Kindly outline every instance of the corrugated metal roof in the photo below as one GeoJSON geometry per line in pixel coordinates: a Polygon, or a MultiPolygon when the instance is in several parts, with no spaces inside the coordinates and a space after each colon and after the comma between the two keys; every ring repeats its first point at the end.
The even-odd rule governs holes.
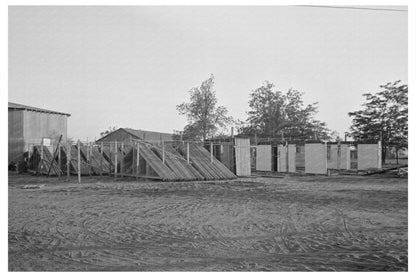
{"type": "Polygon", "coordinates": [[[8,108],[10,109],[21,110],[25,110],[41,112],[48,113],[59,114],[63,115],[70,116],[70,114],[61,112],[44,109],[30,106],[19,104],[11,102],[8,102],[8,108]]]}

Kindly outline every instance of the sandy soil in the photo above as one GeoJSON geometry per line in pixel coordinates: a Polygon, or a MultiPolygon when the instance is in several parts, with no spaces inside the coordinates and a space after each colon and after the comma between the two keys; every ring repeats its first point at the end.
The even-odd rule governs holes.
{"type": "Polygon", "coordinates": [[[65,183],[49,178],[9,175],[9,271],[386,271],[406,271],[408,267],[408,248],[407,179],[349,176],[317,177],[313,176],[276,178],[250,178],[219,182],[198,182],[170,183],[122,181],[115,182],[109,178],[95,179],[86,184],[65,183]],[[46,184],[41,189],[22,189],[29,183],[46,184]]]}

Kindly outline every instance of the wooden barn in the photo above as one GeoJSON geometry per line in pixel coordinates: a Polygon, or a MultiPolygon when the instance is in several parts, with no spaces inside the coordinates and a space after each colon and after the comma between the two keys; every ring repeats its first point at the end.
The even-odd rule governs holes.
{"type": "Polygon", "coordinates": [[[25,154],[32,145],[39,145],[43,142],[46,147],[53,149],[62,134],[62,142],[66,142],[67,138],[67,121],[70,114],[35,107],[9,102],[8,105],[8,158],[9,164],[17,164],[25,160],[25,154]]]}
{"type": "Polygon", "coordinates": [[[120,128],[116,130],[97,140],[97,142],[115,142],[113,141],[122,142],[129,142],[133,139],[136,139],[148,141],[173,141],[173,134],[157,132],[133,129],[129,128],[120,128]]]}

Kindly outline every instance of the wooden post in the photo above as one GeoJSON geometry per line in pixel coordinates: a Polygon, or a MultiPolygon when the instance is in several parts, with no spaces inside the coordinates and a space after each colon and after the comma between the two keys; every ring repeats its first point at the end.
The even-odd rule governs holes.
{"type": "Polygon", "coordinates": [[[381,169],[382,167],[382,141],[380,140],[379,139],[378,144],[377,152],[378,160],[377,165],[378,169],[381,169]]]}
{"type": "Polygon", "coordinates": [[[330,170],[328,170],[328,167],[327,163],[328,161],[327,156],[328,158],[327,154],[328,156],[327,149],[327,143],[325,140],[324,145],[324,151],[325,153],[324,158],[325,164],[325,168],[327,172],[327,175],[330,176],[330,170]]]}
{"type": "Polygon", "coordinates": [[[132,175],[134,175],[135,163],[135,142],[131,140],[132,152],[132,163],[131,165],[132,175]]]}
{"type": "Polygon", "coordinates": [[[122,142],[121,145],[120,161],[120,176],[123,177],[123,173],[124,161],[124,142],[122,142]]]}
{"type": "Polygon", "coordinates": [[[81,163],[80,146],[80,141],[79,139],[77,143],[77,147],[78,153],[77,153],[78,169],[78,183],[81,183],[81,163]]]}
{"type": "Polygon", "coordinates": [[[67,153],[66,157],[67,161],[66,159],[67,165],[67,178],[69,182],[70,179],[70,169],[71,153],[71,145],[68,141],[67,144],[67,153]]]}
{"type": "Polygon", "coordinates": [[[30,161],[31,153],[30,144],[27,144],[28,148],[28,154],[26,163],[29,170],[30,168],[31,170],[30,165],[30,161]]]}
{"type": "Polygon", "coordinates": [[[211,141],[210,146],[210,153],[211,163],[213,163],[213,144],[211,141]]]}
{"type": "Polygon", "coordinates": [[[109,143],[109,162],[110,160],[109,167],[109,175],[111,175],[112,170],[113,170],[111,166],[112,166],[113,162],[112,151],[112,146],[111,148],[112,143],[110,141],[109,143]]]}
{"type": "Polygon", "coordinates": [[[100,170],[101,168],[100,172],[100,176],[102,176],[103,170],[103,142],[101,142],[101,146],[100,153],[101,154],[100,157],[100,170]]]}
{"type": "Polygon", "coordinates": [[[62,166],[61,161],[61,147],[59,144],[58,149],[58,166],[60,170],[58,170],[58,176],[60,179],[61,175],[61,164],[62,166]]]}
{"type": "Polygon", "coordinates": [[[40,162],[40,168],[43,169],[43,165],[44,151],[43,140],[42,138],[41,148],[41,152],[40,154],[41,158],[40,156],[41,161],[40,162]]]}
{"type": "Polygon", "coordinates": [[[93,149],[94,146],[92,142],[91,141],[90,154],[90,160],[91,160],[93,149]]]}
{"type": "Polygon", "coordinates": [[[337,170],[340,170],[341,156],[341,142],[342,141],[338,140],[337,145],[337,170]]]}
{"type": "Polygon", "coordinates": [[[286,142],[286,158],[285,156],[286,162],[286,172],[289,172],[289,145],[287,141],[286,142]]]}
{"type": "Polygon", "coordinates": [[[189,142],[187,142],[187,162],[189,165],[189,155],[190,157],[189,152],[189,142]]]}
{"type": "Polygon", "coordinates": [[[140,144],[141,143],[137,142],[137,151],[136,166],[136,179],[138,179],[138,175],[140,174],[140,166],[139,168],[140,163],[139,165],[140,159],[140,144]]]}
{"type": "Polygon", "coordinates": [[[88,142],[86,145],[86,155],[87,163],[90,164],[90,145],[88,142]]]}
{"type": "Polygon", "coordinates": [[[86,147],[87,163],[89,167],[89,176],[93,175],[92,174],[91,160],[91,154],[90,156],[91,152],[90,154],[91,146],[92,146],[87,140],[86,147]]]}
{"type": "Polygon", "coordinates": [[[164,165],[165,163],[165,145],[163,139],[162,141],[162,161],[164,165]]]}
{"type": "Polygon", "coordinates": [[[117,178],[117,164],[118,160],[117,162],[118,154],[117,141],[115,141],[115,155],[114,170],[114,177],[117,178]]]}

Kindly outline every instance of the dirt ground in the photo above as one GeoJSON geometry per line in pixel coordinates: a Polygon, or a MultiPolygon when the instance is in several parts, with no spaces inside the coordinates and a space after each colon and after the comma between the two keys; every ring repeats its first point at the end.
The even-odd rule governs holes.
{"type": "Polygon", "coordinates": [[[283,178],[247,178],[230,181],[166,183],[156,182],[115,181],[108,177],[92,179],[83,184],[59,181],[55,178],[34,177],[21,175],[9,175],[9,220],[8,235],[9,271],[408,271],[408,198],[407,179],[378,177],[346,176],[287,176],[283,178]],[[36,183],[46,185],[39,189],[23,189],[24,185],[36,183]]]}

